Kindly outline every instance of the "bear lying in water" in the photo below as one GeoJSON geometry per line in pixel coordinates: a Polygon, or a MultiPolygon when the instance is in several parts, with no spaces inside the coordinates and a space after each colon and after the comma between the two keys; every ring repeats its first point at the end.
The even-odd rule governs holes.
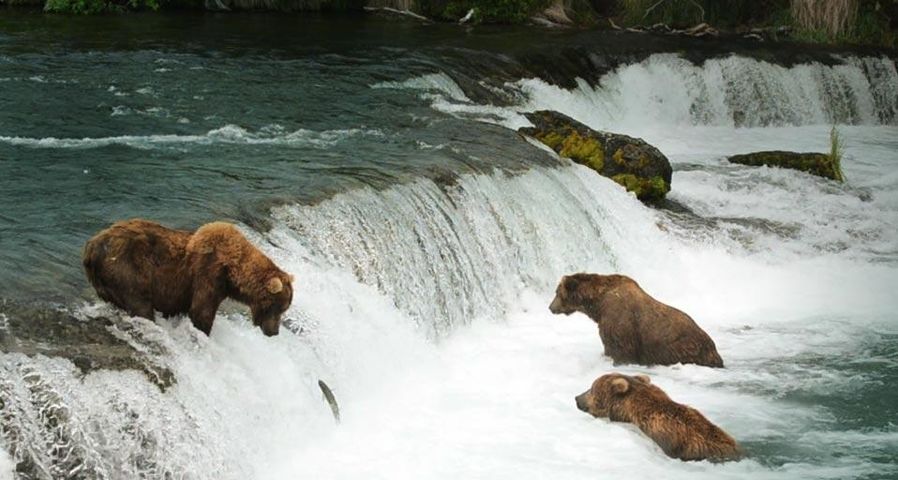
{"type": "Polygon", "coordinates": [[[668,365],[679,363],[690,363],[712,367],[723,367],[723,362],[712,339],[685,313],[656,300],[643,291],[635,281],[623,275],[602,275],[581,273],[563,277],[556,290],[556,295],[549,308],[552,313],[568,315],[578,311],[587,315],[598,324],[599,333],[605,348],[605,354],[611,357],[615,364],[668,365]]]}
{"type": "Polygon", "coordinates": [[[742,453],[734,439],[693,408],[674,402],[659,388],[651,384],[649,378],[643,375],[631,376],[614,373],[600,376],[587,391],[575,398],[579,409],[598,418],[607,418],[613,421],[634,424],[657,444],[668,456],[688,461],[707,460],[718,462],[741,459],[742,453]]]}
{"type": "Polygon", "coordinates": [[[94,236],[85,245],[82,258],[87,277],[100,297],[133,315],[153,320],[156,309],[166,317],[187,313],[195,327],[209,335],[220,303],[227,297],[250,306],[254,323],[268,336],[277,335],[281,316],[292,303],[292,276],[282,271],[265,255],[247,240],[233,224],[218,222],[204,225],[195,232],[169,229],[157,223],[139,219],[133,219],[116,223],[94,236]]]}

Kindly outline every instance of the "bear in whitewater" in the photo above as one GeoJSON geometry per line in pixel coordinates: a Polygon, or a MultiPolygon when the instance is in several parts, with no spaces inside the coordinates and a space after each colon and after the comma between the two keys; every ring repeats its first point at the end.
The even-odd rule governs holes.
{"type": "Polygon", "coordinates": [[[664,391],[651,383],[648,377],[643,375],[629,376],[611,372],[595,380],[590,389],[576,397],[576,404],[579,409],[597,418],[606,418],[614,422],[622,422],[634,424],[658,445],[668,456],[687,461],[708,460],[714,462],[737,460],[742,457],[742,451],[734,439],[693,408],[673,401],[664,391]]]}
{"type": "Polygon", "coordinates": [[[227,297],[250,306],[254,323],[268,336],[277,335],[281,316],[291,304],[293,293],[292,285],[293,277],[280,269],[264,254],[248,241],[234,225],[222,222],[206,224],[194,232],[171,229],[147,220],[132,219],[118,222],[97,234],[86,243],[82,258],[87,277],[100,298],[111,303],[133,315],[153,320],[155,311],[171,316],[187,313],[195,327],[209,335],[220,303],[227,297]]]}
{"type": "Polygon", "coordinates": [[[549,308],[552,313],[569,315],[575,312],[582,312],[596,322],[607,355],[611,357],[615,364],[668,365],[679,363],[691,363],[711,367],[723,367],[723,362],[712,339],[685,313],[658,301],[650,296],[631,278],[621,275],[604,275],[580,273],[563,277],[557,287],[556,295],[549,308]]]}

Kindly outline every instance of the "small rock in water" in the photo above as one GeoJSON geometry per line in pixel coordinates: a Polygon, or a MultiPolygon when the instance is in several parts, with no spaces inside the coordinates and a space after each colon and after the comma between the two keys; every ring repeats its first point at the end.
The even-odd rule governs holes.
{"type": "Polygon", "coordinates": [[[844,182],[844,179],[838,159],[833,159],[830,155],[823,153],[801,153],[785,151],[763,151],[731,156],[727,158],[728,162],[751,166],[761,166],[785,168],[801,171],[840,182],[844,182]]]}

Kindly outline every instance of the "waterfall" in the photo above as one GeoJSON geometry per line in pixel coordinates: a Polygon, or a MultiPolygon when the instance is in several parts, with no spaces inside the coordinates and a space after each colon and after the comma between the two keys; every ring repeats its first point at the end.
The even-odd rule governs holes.
{"type": "MultiPolygon", "coordinates": [[[[891,285],[891,274],[874,267],[831,269],[833,259],[802,266],[783,275],[726,252],[739,245],[727,239],[693,238],[701,248],[689,250],[669,230],[678,228],[610,181],[581,166],[567,164],[534,168],[522,173],[467,174],[437,182],[423,179],[381,190],[360,187],[316,204],[283,206],[272,211],[274,229],[264,234],[246,229],[246,233],[286,270],[296,275],[298,290],[281,335],[266,338],[240,313],[226,309],[218,315],[211,339],[199,333],[185,319],[151,321],[119,317],[109,306],[79,308],[79,316],[87,323],[102,315],[116,318],[109,331],[175,374],[176,383],[163,391],[138,371],[97,370],[86,374],[63,358],[0,353],[0,433],[23,479],[187,478],[193,479],[292,478],[301,470],[351,479],[358,473],[352,463],[295,464],[291,459],[300,451],[308,459],[351,447],[355,434],[362,442],[386,420],[402,435],[417,428],[413,413],[440,417],[443,412],[417,400],[421,394],[441,397],[443,378],[455,368],[438,346],[466,328],[487,329],[486,338],[499,335],[503,323],[526,314],[523,340],[505,339],[501,345],[522,362],[531,345],[557,356],[547,363],[535,362],[531,368],[550,369],[536,380],[563,420],[563,428],[580,428],[568,421],[569,398],[559,403],[552,396],[587,386],[576,376],[552,374],[574,349],[578,365],[595,365],[598,349],[593,325],[574,319],[560,321],[565,327],[549,327],[547,305],[559,276],[578,271],[628,273],[661,299],[673,295],[719,339],[744,317],[725,316],[732,308],[741,313],[763,311],[755,299],[801,294],[810,300],[789,308],[847,312],[866,304],[883,304],[884,289],[843,291],[841,285],[878,274],[882,285],[891,285]],[[345,415],[338,430],[316,382],[321,378],[332,387],[345,415]],[[372,407],[393,420],[367,416],[372,407]],[[727,285],[736,271],[743,280],[727,285]]],[[[508,375],[501,350],[486,365],[491,373],[476,381],[492,385],[496,375],[508,375]]],[[[452,386],[477,397],[485,386],[462,374],[452,386]]],[[[388,461],[389,454],[373,448],[362,455],[388,461]]],[[[480,339],[471,344],[490,352],[496,342],[480,339]]],[[[715,411],[724,411],[730,400],[720,395],[715,411]]],[[[463,348],[457,362],[476,362],[463,348]]],[[[451,455],[441,469],[453,472],[451,455]]],[[[494,392],[495,399],[509,398],[504,392],[494,392]]],[[[463,408],[448,413],[465,417],[463,408]]]]}
{"type": "Polygon", "coordinates": [[[782,66],[746,57],[736,56],[706,60],[701,66],[673,54],[656,54],[641,62],[620,67],[598,79],[578,79],[576,89],[566,90],[550,85],[539,79],[525,79],[514,84],[526,98],[522,108],[528,110],[551,109],[563,112],[597,127],[616,131],[632,129],[645,125],[701,125],[749,127],[801,125],[862,124],[895,124],[898,118],[898,75],[894,61],[888,57],[834,58],[834,65],[825,65],[819,62],[782,66]]]}
{"type": "Polygon", "coordinates": [[[108,328],[134,348],[173,372],[177,382],[164,392],[140,372],[99,370],[85,375],[70,361],[56,357],[29,357],[19,353],[0,353],[0,405],[0,432],[23,469],[22,478],[117,478],[121,475],[156,478],[247,478],[259,476],[258,464],[278,449],[246,433],[284,439],[289,445],[334,426],[316,383],[322,377],[334,387],[338,399],[362,395],[388,371],[398,371],[409,358],[428,359],[430,342],[477,318],[500,319],[522,288],[551,289],[562,274],[580,270],[607,271],[620,267],[608,242],[618,243],[638,229],[657,230],[641,203],[612,183],[577,164],[558,168],[539,167],[522,174],[461,175],[451,184],[422,179],[381,191],[362,187],[317,204],[278,207],[273,213],[275,228],[265,236],[247,229],[246,233],[283,267],[296,275],[301,286],[280,337],[265,338],[239,313],[220,313],[214,328],[214,342],[194,330],[188,321],[120,318],[109,306],[78,308],[77,316],[88,323],[103,315],[117,320],[108,328]],[[638,219],[627,227],[620,216],[638,219]]]}
{"type": "Polygon", "coordinates": [[[652,214],[627,194],[617,191],[611,182],[578,165],[559,169],[535,168],[523,174],[463,175],[450,184],[439,184],[426,178],[379,192],[369,188],[350,191],[313,206],[291,206],[278,209],[273,216],[292,230],[315,255],[352,273],[364,283],[377,287],[402,309],[411,313],[429,333],[440,336],[479,317],[499,318],[521,287],[548,288],[563,274],[581,270],[609,271],[621,268],[611,246],[624,241],[627,217],[642,219],[636,225],[651,224],[652,214]]]}

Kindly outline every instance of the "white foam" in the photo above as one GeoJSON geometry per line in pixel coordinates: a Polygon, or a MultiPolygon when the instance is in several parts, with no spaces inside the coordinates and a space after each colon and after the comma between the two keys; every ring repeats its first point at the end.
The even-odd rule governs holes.
{"type": "Polygon", "coordinates": [[[445,73],[441,73],[423,75],[399,82],[392,81],[382,82],[372,85],[371,88],[406,89],[419,92],[419,97],[429,102],[432,108],[451,115],[463,118],[473,118],[505,126],[509,128],[517,128],[528,124],[527,120],[513,109],[473,103],[464,93],[457,83],[445,73]]]}
{"type": "Polygon", "coordinates": [[[528,98],[525,110],[551,109],[559,111],[599,128],[622,132],[638,131],[645,125],[662,126],[691,125],[744,126],[827,125],[835,123],[862,124],[894,123],[898,83],[894,62],[888,58],[845,59],[844,64],[831,66],[814,63],[786,67],[738,56],[707,60],[699,67],[673,54],[656,54],[639,63],[623,66],[599,79],[578,79],[576,89],[565,90],[538,79],[521,80],[515,84],[528,98]]]}
{"type": "MultiPolygon", "coordinates": [[[[288,132],[279,126],[270,126],[257,132],[253,132],[233,124],[229,124],[212,130],[203,135],[177,135],[173,134],[151,135],[132,135],[92,138],[58,138],[54,137],[36,138],[0,136],[0,141],[12,145],[36,148],[58,148],[85,149],[98,148],[114,145],[121,145],[141,149],[155,149],[175,145],[205,145],[228,144],[297,146],[308,146],[314,148],[328,148],[345,139],[356,136],[383,136],[381,131],[374,129],[346,129],[319,131],[303,129],[288,132]]],[[[155,116],[168,116],[168,111],[156,108],[137,113],[155,116]]],[[[126,107],[115,108],[112,115],[125,115],[132,111],[126,107]]]]}
{"type": "Polygon", "coordinates": [[[429,74],[411,78],[404,81],[387,81],[374,84],[370,88],[389,89],[408,89],[421,91],[425,98],[433,98],[428,96],[437,93],[444,94],[453,100],[460,102],[470,102],[470,100],[452,78],[444,73],[440,72],[439,73],[429,74]]]}
{"type": "Polygon", "coordinates": [[[14,477],[15,465],[12,460],[8,453],[2,448],[0,448],[0,480],[13,480],[14,477]]]}
{"type": "MultiPolygon", "coordinates": [[[[265,236],[246,231],[281,267],[296,276],[296,297],[280,336],[266,338],[239,313],[220,313],[209,339],[195,331],[186,320],[126,320],[118,324],[119,336],[173,370],[179,383],[163,395],[137,372],[94,372],[82,380],[69,361],[0,354],[5,379],[0,394],[34,440],[58,438],[42,424],[32,406],[65,404],[71,414],[61,433],[71,449],[68,458],[38,457],[50,465],[71,466],[72,458],[96,472],[150,473],[183,472],[190,478],[238,479],[339,478],[582,478],[600,473],[605,478],[643,478],[849,478],[878,468],[825,429],[826,410],[780,400],[785,391],[825,392],[850,388],[854,379],[801,361],[809,352],[833,358],[859,351],[871,324],[894,321],[894,305],[887,288],[897,280],[893,268],[822,255],[786,262],[757,253],[733,251],[731,242],[708,243],[671,234],[656,226],[662,218],[609,181],[574,165],[556,169],[536,168],[522,175],[465,175],[448,187],[423,180],[382,191],[360,189],[310,207],[286,207],[275,213],[276,227],[265,236]],[[723,371],[694,366],[614,367],[603,352],[594,324],[583,315],[555,316],[546,310],[561,272],[591,270],[628,272],[656,297],[687,311],[714,337],[729,368],[723,371]],[[809,459],[772,467],[751,459],[733,464],[686,463],[668,459],[651,441],[631,427],[591,418],[575,409],[573,399],[599,375],[612,370],[648,374],[676,400],[693,405],[743,443],[754,446],[786,438],[809,459]],[[473,318],[455,323],[439,342],[428,341],[429,326],[476,302],[473,318]],[[336,426],[316,384],[319,378],[330,384],[342,409],[343,424],[336,426]],[[449,309],[438,319],[419,316],[441,302],[449,309]],[[196,445],[204,446],[204,456],[193,455],[196,445]]],[[[851,432],[862,445],[873,445],[883,432],[851,432]]]]}

